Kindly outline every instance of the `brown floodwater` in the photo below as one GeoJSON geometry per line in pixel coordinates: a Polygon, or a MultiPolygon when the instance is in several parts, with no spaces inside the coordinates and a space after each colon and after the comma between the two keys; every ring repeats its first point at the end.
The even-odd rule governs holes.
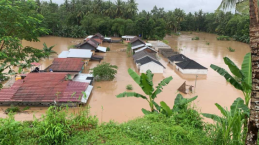
{"type": "MultiPolygon", "coordinates": [[[[183,54],[208,68],[208,75],[198,75],[195,93],[184,95],[184,97],[189,98],[198,95],[197,99],[194,103],[196,108],[201,112],[206,113],[212,113],[220,115],[220,112],[214,104],[218,103],[228,108],[237,97],[243,97],[242,92],[236,89],[226,82],[224,78],[210,68],[210,64],[215,64],[228,70],[227,66],[224,64],[223,57],[227,56],[232,60],[240,67],[246,53],[250,52],[249,44],[233,41],[217,41],[216,39],[217,35],[206,33],[195,33],[189,34],[185,32],[180,36],[168,36],[164,39],[169,40],[169,44],[174,50],[181,49],[183,54]],[[200,40],[196,41],[192,41],[191,38],[199,35],[200,40]],[[235,49],[235,52],[229,52],[227,47],[231,47],[235,49]],[[211,44],[207,46],[206,41],[211,44]]],[[[118,66],[118,72],[114,81],[96,82],[94,84],[94,88],[87,105],[91,106],[90,113],[97,116],[101,122],[107,122],[110,120],[114,120],[118,122],[124,122],[144,115],[141,111],[142,108],[149,109],[149,105],[145,100],[137,98],[116,98],[116,95],[125,91],[128,84],[133,85],[133,91],[139,93],[143,94],[141,89],[132,79],[127,72],[128,68],[136,69],[132,57],[127,57],[126,53],[119,50],[126,48],[126,44],[104,43],[103,46],[109,46],[112,51],[105,53],[97,53],[104,56],[104,61],[118,66]]],[[[173,106],[175,98],[177,94],[177,89],[186,81],[187,85],[195,85],[196,75],[184,75],[176,71],[174,67],[168,63],[166,59],[160,55],[160,61],[166,68],[163,74],[154,74],[154,85],[156,85],[163,79],[172,75],[173,79],[169,85],[165,86],[162,93],[158,95],[156,102],[165,101],[169,106],[173,106]]],[[[80,39],[65,38],[49,36],[47,37],[41,37],[39,42],[31,42],[23,41],[23,46],[30,46],[42,49],[44,41],[49,46],[55,45],[54,49],[57,53],[61,53],[63,50],[67,50],[68,46],[73,45],[80,41],[80,39]]],[[[24,113],[20,113],[15,116],[15,120],[32,120],[34,115],[37,118],[46,112],[47,107],[32,107],[24,113]]],[[[49,59],[41,61],[43,69],[50,65],[53,60],[53,58],[58,56],[54,56],[49,59]]],[[[96,61],[91,61],[85,69],[85,72],[89,72],[89,69],[94,67],[100,63],[96,61]]],[[[0,111],[0,117],[6,117],[3,111],[0,111]]],[[[70,110],[76,111],[77,107],[70,110]]],[[[0,107],[3,110],[8,107],[0,107]]]]}

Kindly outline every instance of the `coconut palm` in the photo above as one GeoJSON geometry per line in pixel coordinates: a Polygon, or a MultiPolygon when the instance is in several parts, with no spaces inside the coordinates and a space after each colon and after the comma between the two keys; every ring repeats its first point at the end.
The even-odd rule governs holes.
{"type": "MultiPolygon", "coordinates": [[[[255,108],[257,107],[259,100],[259,95],[257,82],[259,82],[259,77],[257,71],[259,69],[258,60],[257,52],[259,48],[259,19],[258,4],[258,0],[249,0],[250,18],[250,43],[252,59],[252,63],[255,64],[252,68],[253,83],[252,87],[250,111],[250,117],[248,127],[248,131],[247,135],[246,144],[252,145],[256,145],[257,144],[257,140],[259,124],[259,113],[255,108]]],[[[224,9],[231,7],[236,7],[237,2],[238,3],[244,0],[222,0],[222,2],[220,6],[224,9]]]]}
{"type": "Polygon", "coordinates": [[[45,42],[43,43],[43,47],[44,45],[43,50],[47,57],[48,56],[49,56],[53,54],[57,54],[58,53],[53,50],[51,49],[53,49],[55,45],[48,47],[47,46],[45,42]]]}
{"type": "Polygon", "coordinates": [[[123,14],[123,8],[124,2],[121,0],[117,0],[116,3],[116,10],[115,8],[116,17],[121,17],[123,14]]]}

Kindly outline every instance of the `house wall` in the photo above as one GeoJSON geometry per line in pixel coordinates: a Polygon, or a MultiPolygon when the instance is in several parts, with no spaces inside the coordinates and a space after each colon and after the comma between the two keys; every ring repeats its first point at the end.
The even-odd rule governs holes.
{"type": "Polygon", "coordinates": [[[149,62],[151,63],[147,63],[140,66],[139,69],[140,73],[146,73],[147,70],[151,70],[153,74],[154,73],[163,73],[164,69],[163,67],[153,62],[149,62]]]}
{"type": "Polygon", "coordinates": [[[176,63],[180,63],[182,61],[173,61],[173,62],[169,60],[169,62],[171,65],[175,65],[176,63]]]}
{"type": "Polygon", "coordinates": [[[145,44],[139,40],[138,40],[131,44],[132,46],[133,47],[138,45],[145,44]]]}
{"type": "Polygon", "coordinates": [[[180,71],[181,73],[186,74],[207,74],[208,72],[208,70],[206,69],[181,69],[180,67],[176,66],[176,69],[180,71]]]}
{"type": "Polygon", "coordinates": [[[88,49],[94,51],[95,51],[95,47],[91,46],[93,45],[87,44],[83,44],[85,45],[80,46],[80,49],[88,49]]]}

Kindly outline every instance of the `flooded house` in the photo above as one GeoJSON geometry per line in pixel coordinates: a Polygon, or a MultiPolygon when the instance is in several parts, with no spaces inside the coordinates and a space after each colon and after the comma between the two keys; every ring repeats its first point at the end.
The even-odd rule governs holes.
{"type": "Polygon", "coordinates": [[[196,62],[196,61],[189,59],[189,60],[178,63],[176,63],[176,69],[182,73],[185,74],[206,74],[208,73],[208,69],[205,67],[196,62]]]}
{"type": "Polygon", "coordinates": [[[176,55],[175,55],[168,57],[168,60],[170,64],[175,65],[177,63],[178,63],[189,60],[189,58],[182,54],[178,54],[176,55]]]}
{"type": "Polygon", "coordinates": [[[171,49],[171,47],[163,42],[161,41],[149,41],[149,44],[150,42],[153,46],[155,50],[159,51],[161,49],[171,49]]]}
{"type": "Polygon", "coordinates": [[[67,73],[30,73],[23,79],[17,81],[13,84],[11,88],[8,88],[0,90],[0,105],[11,105],[11,104],[15,105],[38,106],[62,105],[75,106],[86,103],[90,95],[92,90],[92,86],[87,82],[83,82],[73,81],[66,79],[68,78],[67,73]]]}
{"type": "Polygon", "coordinates": [[[162,48],[157,51],[160,53],[166,58],[176,55],[180,54],[178,53],[180,52],[177,52],[170,48],[171,49],[166,48],[162,48]]]}
{"type": "Polygon", "coordinates": [[[141,48],[134,51],[135,53],[143,51],[145,51],[149,53],[156,53],[158,52],[154,49],[148,46],[145,46],[141,48]]]}
{"type": "Polygon", "coordinates": [[[165,68],[158,60],[156,60],[149,56],[146,56],[140,59],[136,60],[137,67],[140,73],[144,73],[148,70],[151,70],[153,74],[154,73],[163,73],[163,72],[165,68]]]}
{"type": "Polygon", "coordinates": [[[138,52],[133,55],[134,62],[136,62],[136,61],[145,57],[148,56],[153,59],[156,60],[157,60],[156,54],[154,53],[150,53],[144,50],[139,52],[138,52]]]}
{"type": "Polygon", "coordinates": [[[125,35],[126,36],[122,36],[122,40],[123,39],[130,42],[132,39],[136,37],[137,36],[133,36],[125,35]]]}
{"type": "Polygon", "coordinates": [[[62,51],[58,56],[58,58],[82,58],[86,60],[91,59],[91,58],[93,54],[90,50],[84,49],[70,49],[67,51],[62,51]]]}
{"type": "Polygon", "coordinates": [[[132,47],[141,46],[142,46],[142,47],[146,45],[146,44],[143,40],[138,37],[134,37],[133,40],[132,38],[130,42],[132,47]]]}
{"type": "Polygon", "coordinates": [[[90,39],[82,43],[75,45],[76,48],[81,49],[86,49],[90,50],[94,53],[95,52],[106,52],[107,50],[107,48],[105,47],[99,46],[100,43],[94,39],[90,39]]]}
{"type": "Polygon", "coordinates": [[[84,60],[85,59],[79,58],[55,58],[50,66],[48,66],[45,70],[45,72],[67,72],[73,74],[74,74],[78,73],[82,71],[85,63],[84,60]]]}
{"type": "Polygon", "coordinates": [[[104,36],[99,33],[94,34],[96,35],[90,35],[84,39],[85,41],[92,40],[98,43],[98,45],[102,44],[105,38],[104,36]]]}

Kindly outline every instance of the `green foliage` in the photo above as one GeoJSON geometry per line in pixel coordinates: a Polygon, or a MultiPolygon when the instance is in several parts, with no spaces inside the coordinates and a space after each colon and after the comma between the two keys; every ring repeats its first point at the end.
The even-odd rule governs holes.
{"type": "Polygon", "coordinates": [[[69,47],[68,45],[68,50],[72,48],[75,48],[75,45],[70,45],[69,47]]]}
{"type": "Polygon", "coordinates": [[[107,51],[110,51],[110,49],[111,48],[107,47],[107,51]]]}
{"type": "Polygon", "coordinates": [[[161,41],[165,43],[165,44],[169,44],[168,40],[163,40],[161,41]]]}
{"type": "Polygon", "coordinates": [[[115,65],[111,65],[110,63],[102,62],[104,63],[99,64],[95,67],[92,69],[91,70],[96,81],[110,81],[114,79],[116,74],[117,74],[117,68],[119,68],[115,65]]]}
{"type": "Polygon", "coordinates": [[[126,86],[126,89],[129,90],[133,90],[132,84],[131,86],[130,84],[126,86]]]}
{"type": "Polygon", "coordinates": [[[192,38],[192,40],[199,40],[199,37],[195,36],[197,37],[192,38]]]}
{"type": "Polygon", "coordinates": [[[232,104],[229,111],[218,104],[216,102],[216,106],[220,111],[222,115],[222,117],[212,114],[202,113],[203,116],[211,119],[215,121],[216,121],[215,132],[215,138],[218,142],[218,144],[243,144],[245,143],[246,131],[246,122],[247,122],[246,118],[249,117],[250,111],[248,107],[244,104],[244,100],[240,98],[237,98],[232,104]]]}
{"type": "Polygon", "coordinates": [[[229,68],[231,72],[234,76],[231,76],[226,70],[222,68],[212,64],[210,67],[217,72],[222,76],[232,85],[237,89],[242,91],[244,95],[245,99],[245,105],[246,103],[247,107],[250,100],[251,91],[252,81],[251,73],[252,75],[251,62],[251,53],[247,53],[244,58],[242,65],[241,70],[227,57],[224,57],[224,61],[226,65],[228,65],[229,68]]]}
{"type": "MultiPolygon", "coordinates": [[[[163,86],[165,86],[174,78],[170,77],[166,78],[160,82],[156,88],[155,90],[153,87],[153,75],[151,71],[149,70],[147,70],[146,74],[143,73],[139,76],[136,72],[131,69],[128,69],[128,72],[129,74],[132,78],[141,88],[145,94],[146,95],[148,96],[148,98],[145,96],[134,92],[125,92],[120,94],[116,96],[117,98],[128,97],[139,97],[146,100],[149,104],[152,113],[153,112],[155,111],[154,107],[155,107],[154,103],[154,99],[156,98],[158,94],[162,92],[163,86]]],[[[142,112],[144,110],[143,114],[144,113],[148,111],[142,108],[142,112]]]]}
{"type": "Polygon", "coordinates": [[[20,112],[21,111],[19,107],[11,105],[10,107],[5,110],[5,113],[8,114],[11,112],[13,113],[20,112]]]}
{"type": "Polygon", "coordinates": [[[208,42],[206,42],[206,45],[210,45],[210,43],[208,42]]]}
{"type": "Polygon", "coordinates": [[[231,39],[229,38],[231,37],[227,36],[221,35],[223,36],[219,36],[218,35],[217,40],[224,40],[229,41],[231,39]]]}
{"type": "Polygon", "coordinates": [[[231,52],[235,52],[235,49],[234,49],[230,47],[226,48],[231,52]]]}
{"type": "Polygon", "coordinates": [[[21,110],[25,111],[30,109],[30,107],[28,106],[25,107],[21,110]]]}
{"type": "Polygon", "coordinates": [[[43,50],[46,55],[46,57],[48,57],[53,54],[57,54],[58,53],[53,50],[51,49],[53,49],[55,45],[48,47],[47,46],[45,42],[43,43],[43,47],[44,45],[43,50]]]}
{"type": "Polygon", "coordinates": [[[132,51],[131,47],[132,47],[131,43],[128,43],[127,47],[126,52],[128,56],[128,57],[132,56],[132,51]]]}

